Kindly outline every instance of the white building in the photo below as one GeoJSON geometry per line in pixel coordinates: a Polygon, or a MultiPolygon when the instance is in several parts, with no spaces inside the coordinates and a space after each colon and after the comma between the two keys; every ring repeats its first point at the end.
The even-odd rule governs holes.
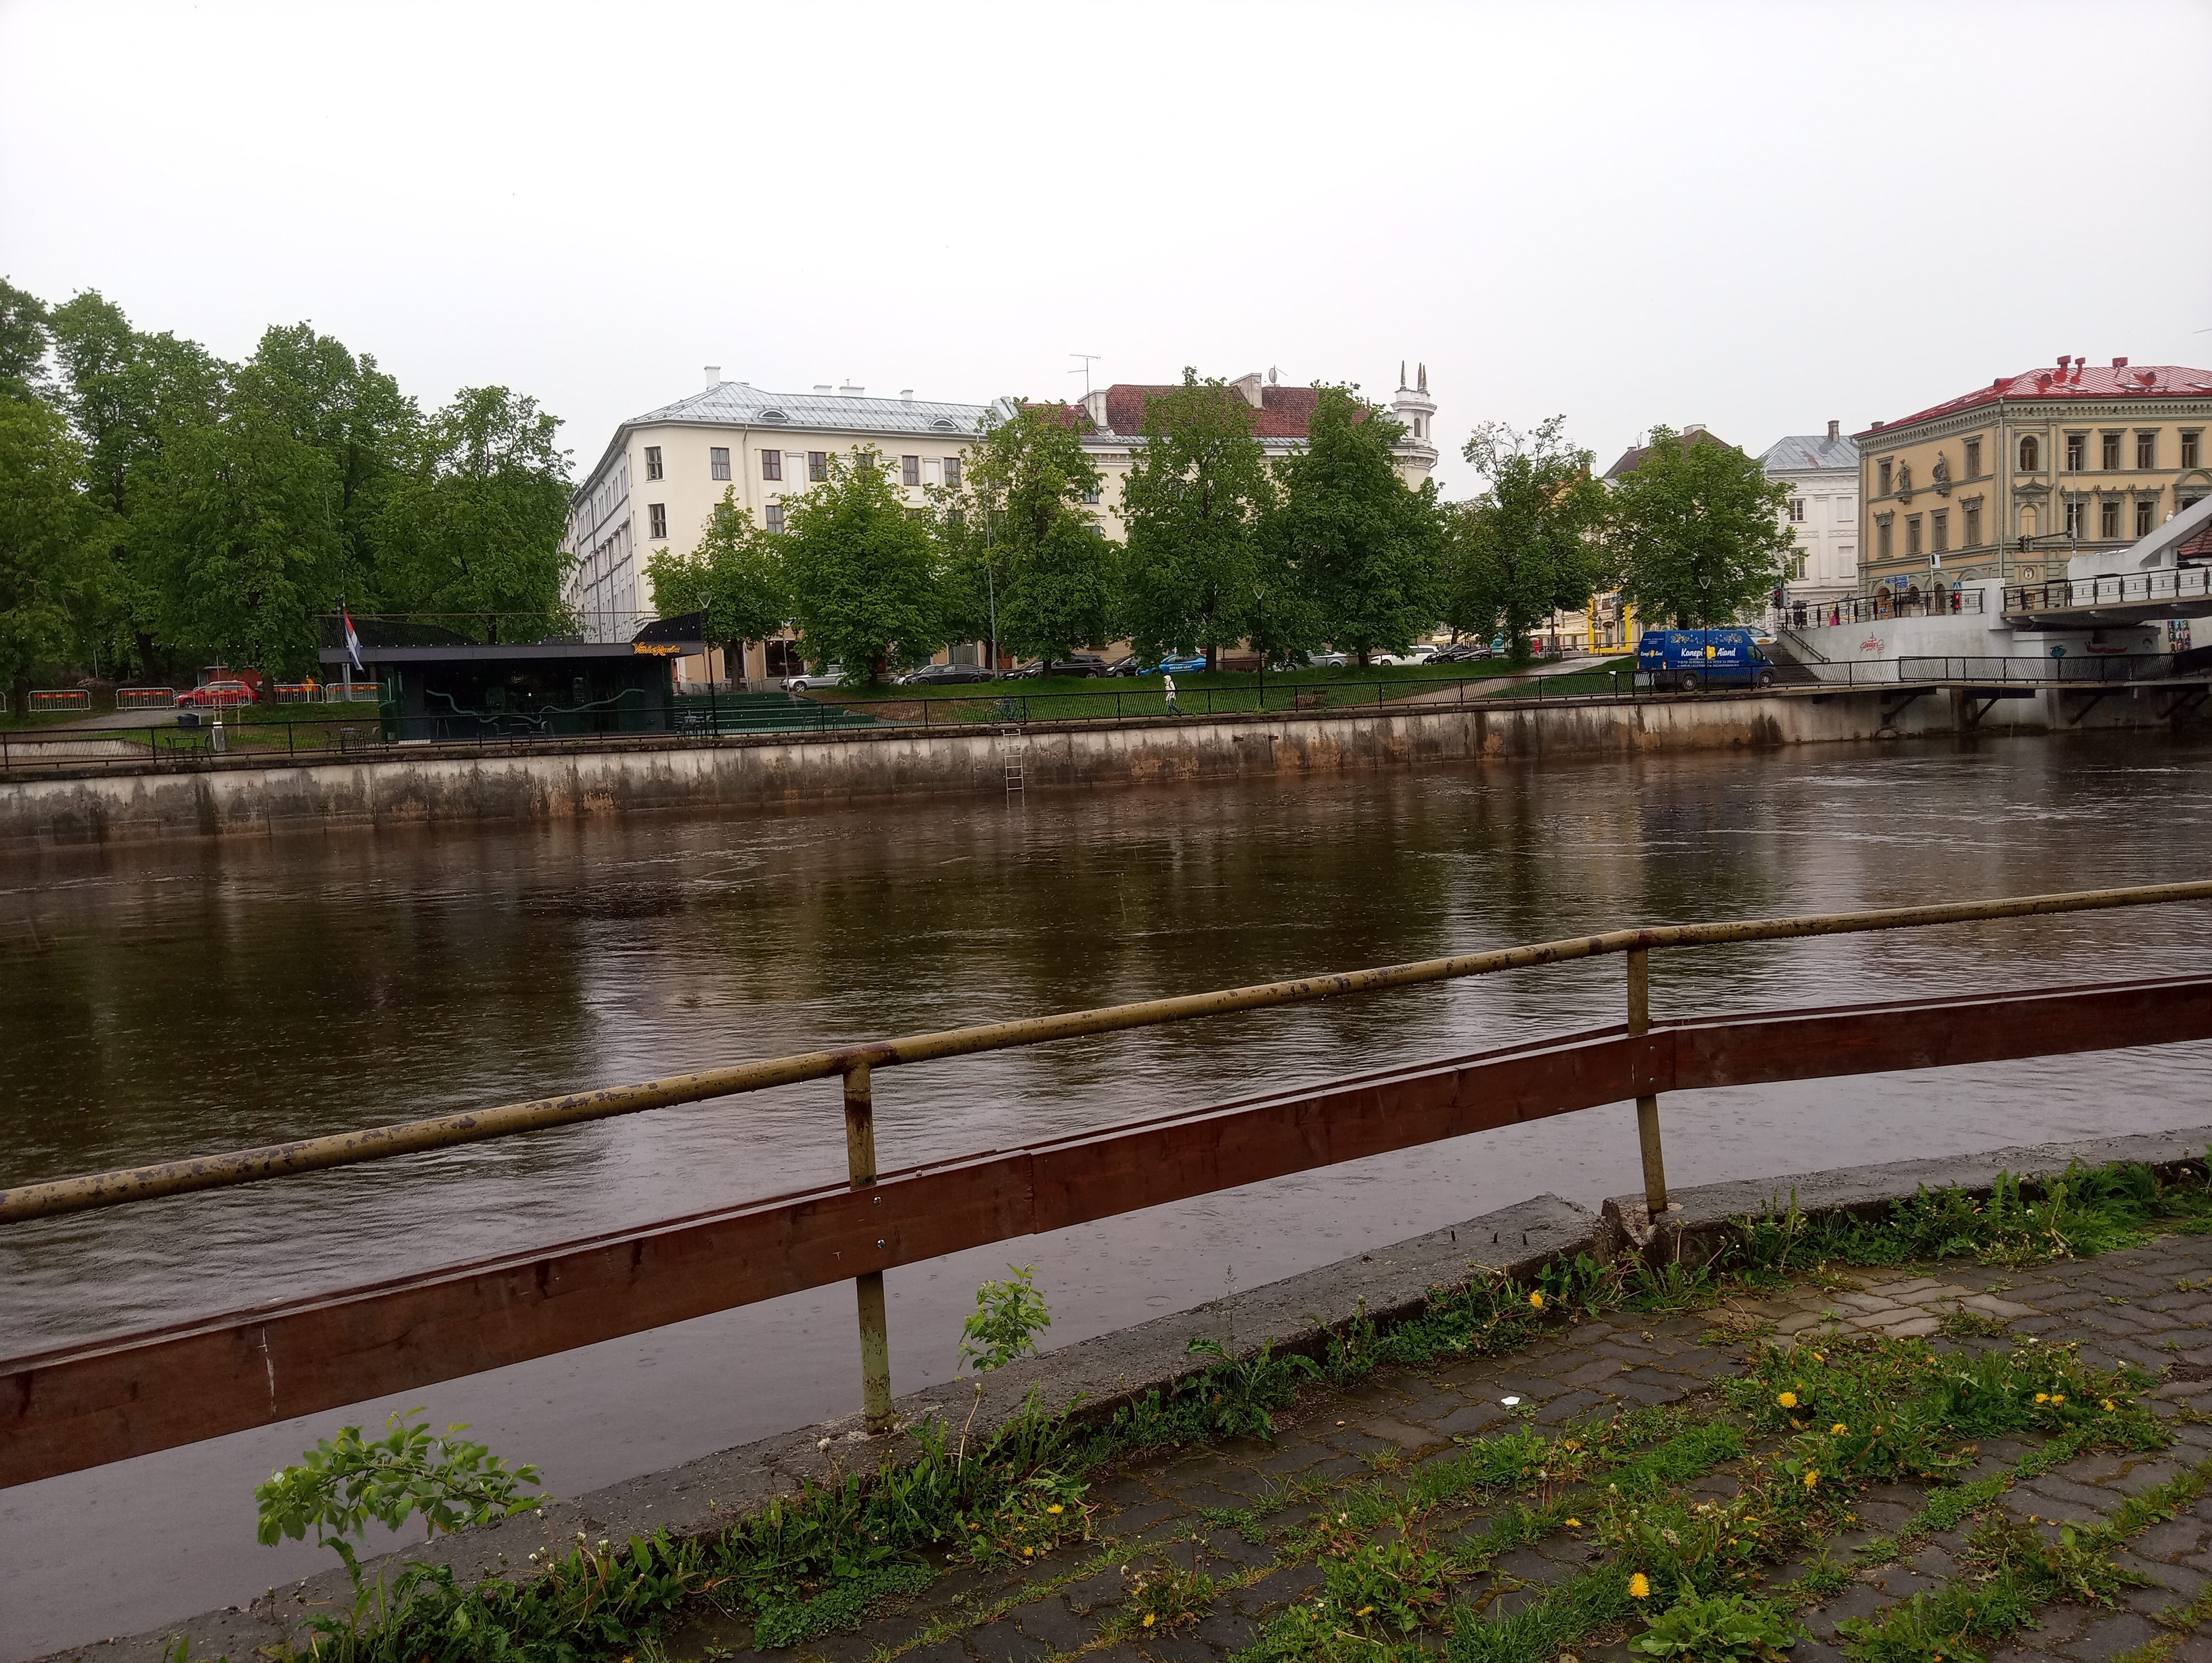
{"type": "MultiPolygon", "coordinates": [[[[911,507],[923,507],[930,486],[957,486],[967,448],[981,433],[987,415],[1011,416],[1015,404],[1003,398],[992,405],[918,400],[908,389],[894,398],[869,398],[861,386],[818,386],[805,394],[772,393],[722,377],[719,368],[707,368],[705,390],[623,423],[572,500],[562,551],[571,557],[563,600],[577,612],[622,613],[654,610],[643,569],[653,554],[669,549],[689,552],[726,490],[767,530],[781,531],[786,504],[826,475],[827,457],[866,447],[881,454],[911,507]]],[[[1121,485],[1140,433],[1146,398],[1170,387],[1118,384],[1091,392],[1081,405],[1094,428],[1083,442],[1102,474],[1102,490],[1092,509],[1106,534],[1117,536],[1121,485]]],[[[1302,450],[1319,393],[1315,387],[1281,385],[1273,372],[1240,376],[1230,387],[1251,405],[1253,432],[1271,456],[1302,450]]],[[[1437,461],[1425,366],[1411,387],[1401,384],[1389,408],[1407,430],[1396,452],[1401,475],[1417,486],[1437,461]]],[[[754,643],[740,673],[756,679],[784,673],[781,643],[754,643]]],[[[686,664],[687,672],[703,678],[710,667],[686,664]]]]}
{"type": "Polygon", "coordinates": [[[1826,435],[1789,436],[1780,440],[1759,459],[1766,477],[1788,484],[1791,493],[1784,517],[1797,542],[1792,565],[1785,571],[1785,588],[1790,600],[1824,604],[1856,594],[1858,576],[1860,455],[1856,442],[1839,435],[1839,422],[1831,420],[1826,435]]]}

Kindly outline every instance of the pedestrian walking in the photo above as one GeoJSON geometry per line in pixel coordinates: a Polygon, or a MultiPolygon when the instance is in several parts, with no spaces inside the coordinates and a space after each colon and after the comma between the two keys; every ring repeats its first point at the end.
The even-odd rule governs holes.
{"type": "Polygon", "coordinates": [[[1171,673],[1164,673],[1164,687],[1165,694],[1167,713],[1172,716],[1179,716],[1180,712],[1176,683],[1171,673]]]}

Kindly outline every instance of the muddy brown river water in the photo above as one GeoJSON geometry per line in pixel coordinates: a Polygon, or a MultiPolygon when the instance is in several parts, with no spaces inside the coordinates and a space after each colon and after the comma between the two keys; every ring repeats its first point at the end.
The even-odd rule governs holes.
{"type": "MultiPolygon", "coordinates": [[[[0,1183],[257,1143],[854,1039],[1649,923],[2006,894],[2212,875],[2212,745],[2154,735],[2098,736],[1557,764],[816,812],[11,856],[0,868],[0,1183]]],[[[209,1444],[0,1492],[0,1657],[14,1659],[246,1599],[323,1563],[312,1545],[255,1544],[251,1486],[333,1426],[422,1403],[573,1494],[858,1405],[852,1295],[833,1288],[209,1444]]],[[[732,1202],[843,1173],[835,1081],[347,1171],[0,1231],[0,1350],[9,1353],[732,1202]]],[[[890,1276],[894,1385],[904,1392],[948,1378],[972,1288],[1010,1258],[1036,1264],[1060,1344],[1551,1190],[1589,1204],[1638,1185],[1632,1110],[1626,1105],[1224,1194],[890,1276]]],[[[1609,961],[882,1073],[875,1093],[884,1165],[983,1148],[1325,1075],[1620,1019],[1621,965],[1609,961]]],[[[1669,1098],[1668,1173],[1678,1185],[2039,1140],[2212,1124],[2202,1046],[1669,1098]]],[[[2201,969],[2212,946],[2212,908],[2191,906],[1659,956],[1654,1008],[1663,1013],[1892,998],[2201,969]]]]}

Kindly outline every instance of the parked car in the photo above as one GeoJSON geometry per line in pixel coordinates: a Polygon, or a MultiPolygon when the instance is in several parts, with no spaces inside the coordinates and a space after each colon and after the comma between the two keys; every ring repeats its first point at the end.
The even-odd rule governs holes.
{"type": "Polygon", "coordinates": [[[1436,648],[1427,643],[1421,643],[1412,648],[1403,654],[1377,654],[1371,658],[1370,662],[1375,665],[1400,667],[1425,664],[1435,656],[1436,648]]]}
{"type": "Polygon", "coordinates": [[[1134,677],[1154,673],[1154,667],[1145,665],[1134,653],[1122,655],[1108,665],[1104,674],[1109,677],[1134,677]]]}
{"type": "Polygon", "coordinates": [[[1042,677],[1099,678],[1108,674],[1109,667],[1102,655],[1092,653],[1077,653],[1066,659],[1054,661],[1048,665],[1040,659],[1006,673],[1009,679],[1036,679],[1042,677]]]}
{"type": "Polygon", "coordinates": [[[254,703],[256,695],[253,689],[242,679],[222,679],[208,681],[192,689],[177,693],[174,703],[176,708],[208,709],[234,709],[254,703]]]}
{"type": "Polygon", "coordinates": [[[1429,661],[1432,663],[1453,663],[1478,661],[1488,659],[1492,655],[1491,648],[1485,643],[1471,639],[1464,639],[1437,649],[1429,661]]]}
{"type": "Polygon", "coordinates": [[[992,672],[983,666],[945,663],[921,666],[896,678],[895,685],[959,684],[988,682],[995,679],[992,672]]]}
{"type": "Polygon", "coordinates": [[[841,665],[830,664],[820,669],[807,672],[784,679],[782,686],[786,691],[804,692],[815,688],[833,688],[843,685],[845,675],[841,665]]]}
{"type": "Polygon", "coordinates": [[[1710,686],[1771,686],[1778,678],[1775,667],[1747,628],[1645,630],[1639,641],[1637,655],[1638,672],[1649,675],[1654,689],[1693,691],[1710,686]]]}
{"type": "Polygon", "coordinates": [[[1161,673],[1183,674],[1203,673],[1206,668],[1206,658],[1202,655],[1184,655],[1165,656],[1156,668],[1161,673]]]}
{"type": "Polygon", "coordinates": [[[1346,667],[1350,661],[1349,655],[1338,650],[1321,653],[1311,653],[1308,655],[1309,664],[1315,667],[1346,667]]]}

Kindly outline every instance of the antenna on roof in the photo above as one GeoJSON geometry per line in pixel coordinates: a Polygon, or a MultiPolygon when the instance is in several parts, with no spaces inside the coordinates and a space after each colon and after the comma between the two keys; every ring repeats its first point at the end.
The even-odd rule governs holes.
{"type": "Polygon", "coordinates": [[[1078,353],[1072,353],[1068,355],[1082,360],[1080,369],[1072,369],[1065,373],[1083,375],[1085,378],[1085,396],[1086,400],[1090,394],[1090,368],[1091,363],[1098,360],[1103,355],[1078,353]]]}

